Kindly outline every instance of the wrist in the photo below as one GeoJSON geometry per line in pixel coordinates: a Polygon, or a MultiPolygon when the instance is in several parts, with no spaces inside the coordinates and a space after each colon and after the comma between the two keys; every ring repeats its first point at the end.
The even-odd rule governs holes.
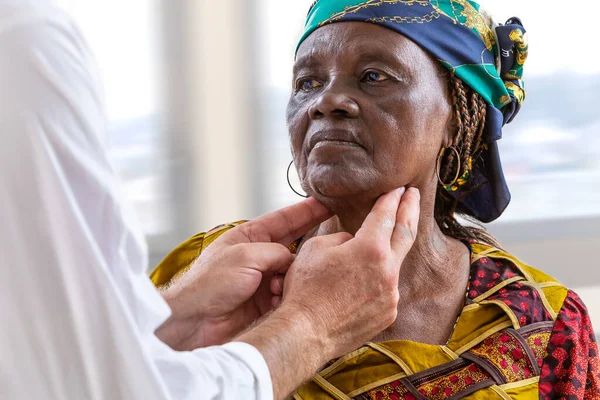
{"type": "Polygon", "coordinates": [[[245,342],[255,347],[263,356],[269,368],[273,384],[274,399],[283,399],[308,380],[327,362],[331,359],[329,349],[332,347],[315,322],[302,308],[291,304],[285,304],[275,311],[256,327],[240,336],[235,341],[245,342]]]}
{"type": "Polygon", "coordinates": [[[206,290],[198,290],[197,288],[210,284],[204,271],[200,270],[199,272],[184,274],[175,278],[167,285],[160,288],[160,294],[170,307],[172,318],[180,322],[184,322],[190,320],[202,320],[208,317],[207,313],[211,308],[211,296],[205,294],[211,292],[206,290]]]}
{"type": "Polygon", "coordinates": [[[155,335],[163,342],[175,350],[179,351],[190,350],[202,347],[206,347],[202,340],[201,328],[202,324],[201,321],[191,318],[181,319],[171,315],[155,332],[155,335]]]}
{"type": "Polygon", "coordinates": [[[318,316],[319,315],[303,304],[289,301],[284,303],[279,307],[274,314],[279,318],[288,319],[292,329],[304,338],[307,344],[318,348],[320,352],[322,364],[327,363],[333,356],[333,346],[326,321],[318,316]]]}
{"type": "Polygon", "coordinates": [[[161,289],[160,293],[168,305],[171,311],[171,315],[155,332],[156,336],[162,341],[171,347],[176,350],[191,350],[190,345],[196,345],[192,348],[203,347],[201,343],[189,343],[190,337],[194,336],[197,342],[199,336],[203,336],[197,334],[202,324],[202,316],[198,314],[189,314],[190,307],[185,307],[186,302],[183,298],[185,295],[182,288],[173,285],[169,287],[161,289]]]}

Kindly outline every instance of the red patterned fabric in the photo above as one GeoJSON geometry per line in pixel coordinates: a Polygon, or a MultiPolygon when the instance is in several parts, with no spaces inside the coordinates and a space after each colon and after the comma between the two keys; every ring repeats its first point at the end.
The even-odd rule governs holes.
{"type": "Polygon", "coordinates": [[[553,321],[552,317],[547,311],[537,290],[520,282],[515,282],[499,290],[498,293],[487,298],[487,300],[497,300],[502,302],[512,310],[521,326],[524,326],[539,322],[549,321],[553,321]]]}
{"type": "Polygon", "coordinates": [[[546,356],[542,366],[539,387],[540,399],[544,400],[557,399],[581,400],[600,399],[600,358],[591,323],[586,307],[578,296],[570,290],[555,323],[547,348],[546,356]]]}
{"type": "Polygon", "coordinates": [[[536,290],[520,281],[513,282],[500,289],[496,292],[493,291],[499,284],[509,279],[518,278],[524,281],[526,279],[516,266],[511,261],[503,259],[497,259],[489,257],[483,257],[473,263],[471,267],[471,279],[469,287],[468,298],[473,300],[492,289],[492,294],[485,300],[494,300],[502,302],[511,309],[521,326],[525,326],[539,322],[548,321],[553,321],[552,317],[547,311],[537,290],[536,290]]]}
{"type": "Polygon", "coordinates": [[[468,296],[472,300],[486,292],[505,280],[520,276],[524,279],[524,278],[518,269],[510,261],[501,259],[495,259],[488,257],[483,257],[471,264],[471,279],[468,296]]]}

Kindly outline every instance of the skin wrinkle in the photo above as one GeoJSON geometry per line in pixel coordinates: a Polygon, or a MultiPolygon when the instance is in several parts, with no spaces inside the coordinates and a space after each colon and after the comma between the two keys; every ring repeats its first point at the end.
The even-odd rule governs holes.
{"type": "Polygon", "coordinates": [[[289,102],[287,115],[292,151],[304,190],[333,211],[337,215],[307,234],[304,238],[339,232],[356,233],[379,196],[397,187],[417,187],[421,194],[421,214],[416,242],[403,263],[399,284],[400,297],[397,322],[373,340],[406,339],[435,344],[443,344],[447,341],[463,303],[469,271],[469,251],[460,241],[442,234],[434,218],[437,183],[435,168],[439,149],[450,144],[455,128],[447,78],[438,62],[418,46],[400,34],[379,26],[357,22],[331,24],[318,29],[300,46],[297,60],[305,60],[309,54],[315,70],[306,65],[295,70],[294,83],[300,73],[317,79],[322,86],[306,91],[294,90],[289,102]],[[310,135],[321,129],[343,129],[358,133],[364,148],[325,145],[308,153],[304,148],[310,135]],[[390,75],[386,70],[394,70],[396,76],[406,76],[407,80],[392,79],[375,83],[360,80],[366,68],[390,75]],[[346,109],[348,100],[358,105],[358,115],[350,115],[346,109]],[[360,55],[369,53],[370,61],[366,64],[360,55]],[[381,54],[381,62],[373,62],[372,55],[381,54]]]}

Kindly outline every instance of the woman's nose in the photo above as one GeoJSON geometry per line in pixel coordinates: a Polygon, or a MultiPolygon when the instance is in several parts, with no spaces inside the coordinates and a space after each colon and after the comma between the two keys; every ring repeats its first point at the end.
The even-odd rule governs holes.
{"type": "Polygon", "coordinates": [[[360,110],[358,105],[349,94],[350,89],[346,87],[341,83],[337,82],[330,82],[321,92],[309,109],[309,115],[311,119],[316,120],[324,117],[335,118],[358,118],[360,110]]]}

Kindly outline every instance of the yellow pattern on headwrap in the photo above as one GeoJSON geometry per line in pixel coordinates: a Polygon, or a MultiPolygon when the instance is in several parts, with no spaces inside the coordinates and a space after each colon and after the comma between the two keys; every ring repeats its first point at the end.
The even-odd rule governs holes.
{"type": "Polygon", "coordinates": [[[525,94],[523,90],[518,86],[509,81],[508,80],[505,84],[506,88],[513,93],[515,97],[519,103],[523,103],[525,96],[525,94]]]}
{"type": "Polygon", "coordinates": [[[446,13],[437,6],[435,1],[430,2],[434,8],[443,13],[456,22],[454,23],[461,23],[458,18],[463,17],[465,18],[464,25],[477,31],[488,50],[492,50],[494,44],[496,43],[495,36],[489,25],[480,12],[478,12],[467,0],[451,0],[455,14],[453,16],[446,13]],[[454,4],[461,6],[462,10],[458,7],[454,7],[454,4]]]}
{"type": "Polygon", "coordinates": [[[342,11],[333,15],[328,19],[318,24],[322,27],[323,25],[337,21],[349,14],[353,14],[358,12],[364,9],[375,6],[379,6],[383,4],[396,4],[401,3],[406,5],[411,6],[416,4],[425,7],[430,5],[429,0],[369,0],[364,2],[357,5],[352,6],[348,6],[342,11]]]}
{"type": "Polygon", "coordinates": [[[520,29],[516,29],[511,32],[509,36],[511,40],[515,43],[518,50],[516,60],[519,65],[524,65],[526,60],[528,56],[528,51],[527,34],[524,35],[520,29]]]}

